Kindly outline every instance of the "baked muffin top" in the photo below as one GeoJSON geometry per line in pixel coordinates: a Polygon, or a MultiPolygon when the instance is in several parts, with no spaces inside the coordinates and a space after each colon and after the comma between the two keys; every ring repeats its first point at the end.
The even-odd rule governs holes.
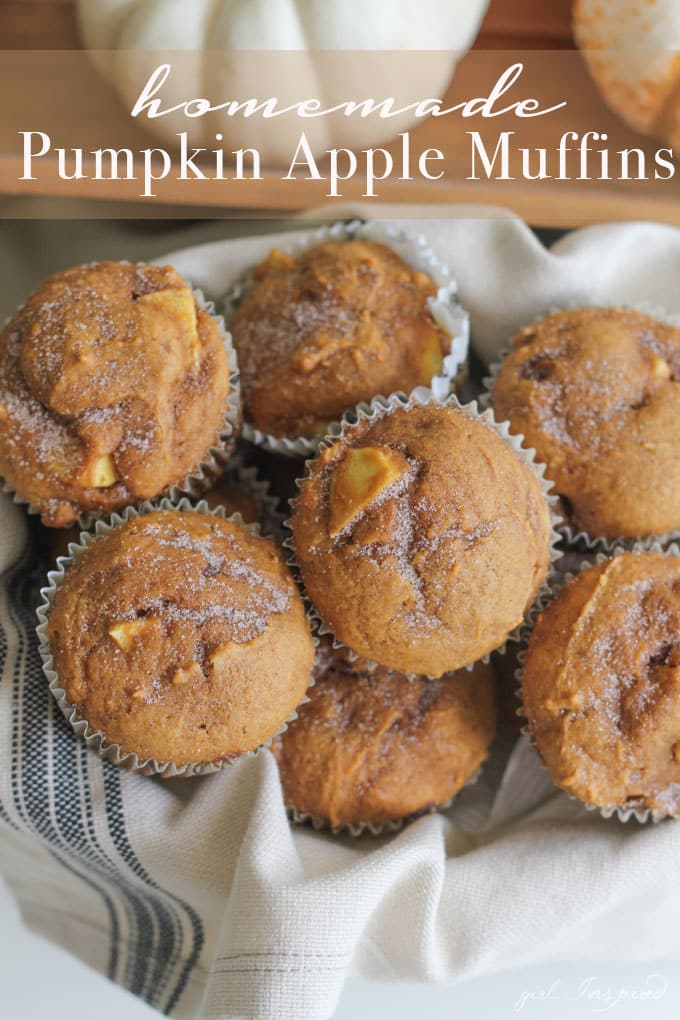
{"type": "Polygon", "coordinates": [[[491,668],[482,664],[438,680],[412,679],[379,667],[372,672],[362,660],[351,661],[344,650],[331,651],[326,644],[317,651],[314,686],[309,693],[310,700],[299,708],[298,716],[271,745],[278,762],[286,804],[335,828],[364,823],[379,825],[430,810],[448,801],[467,782],[483,762],[495,734],[495,698],[491,668]]]}
{"type": "Polygon", "coordinates": [[[95,541],[72,563],[55,595],[48,625],[50,646],[60,683],[78,716],[128,753],[181,765],[234,758],[269,739],[294,710],[308,685],[313,659],[313,646],[303,604],[282,556],[270,541],[253,535],[238,524],[210,515],[175,511],[158,511],[134,519],[95,541]]]}
{"type": "Polygon", "coordinates": [[[108,512],[156,495],[182,481],[202,464],[222,427],[229,396],[229,371],[223,336],[217,321],[197,304],[191,289],[173,268],[107,262],[70,269],[47,278],[0,334],[0,472],[15,491],[40,511],[45,524],[66,527],[84,511],[108,512]]]}
{"type": "Polygon", "coordinates": [[[585,802],[600,807],[650,808],[662,814],[680,815],[680,559],[652,553],[629,553],[588,568],[569,583],[539,617],[528,646],[522,684],[524,708],[536,745],[556,784],[585,802]]]}
{"type": "Polygon", "coordinates": [[[451,338],[435,323],[427,300],[437,294],[437,286],[426,274],[414,270],[385,245],[359,239],[322,243],[294,257],[275,249],[255,271],[255,284],[240,304],[230,324],[242,376],[246,420],[265,433],[280,436],[310,436],[327,433],[329,424],[361,401],[427,384],[442,370],[443,358],[451,352],[451,338]]]}
{"type": "Polygon", "coordinates": [[[535,474],[489,424],[460,408],[430,405],[396,410],[346,431],[345,437],[323,451],[309,466],[291,521],[296,554],[306,589],[322,619],[343,643],[366,658],[408,673],[438,676],[477,660],[501,645],[520,622],[548,573],[551,531],[549,506],[535,474]]]}
{"type": "Polygon", "coordinates": [[[680,526],[680,330],[635,311],[618,308],[590,308],[560,312],[522,330],[513,340],[512,350],[503,363],[493,389],[493,406],[497,418],[510,420],[513,431],[523,435],[528,446],[534,447],[562,499],[567,522],[591,535],[609,538],[659,535],[680,526]]]}

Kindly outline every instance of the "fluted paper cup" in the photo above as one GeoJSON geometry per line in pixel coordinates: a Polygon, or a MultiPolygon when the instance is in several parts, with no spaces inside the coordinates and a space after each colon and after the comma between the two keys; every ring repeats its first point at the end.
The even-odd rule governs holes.
{"type": "MultiPolygon", "coordinates": [[[[448,270],[430,248],[422,235],[412,235],[389,223],[352,221],[321,227],[287,245],[284,234],[280,249],[295,256],[310,248],[330,240],[361,239],[381,243],[390,248],[414,269],[428,274],[439,288],[436,296],[429,299],[429,307],[436,322],[451,339],[450,353],[444,358],[442,372],[431,380],[430,387],[438,398],[445,399],[456,385],[462,382],[466,371],[469,346],[469,316],[458,302],[458,289],[448,270]]],[[[315,454],[323,439],[323,435],[312,437],[297,436],[279,437],[261,431],[244,419],[242,434],[244,438],[270,451],[289,456],[306,458],[315,454]]],[[[241,299],[253,285],[252,277],[247,277],[235,286],[225,300],[225,316],[228,322],[241,299]]],[[[329,435],[339,435],[342,423],[338,421],[331,424],[328,430],[329,435]]]]}
{"type": "Polygon", "coordinates": [[[286,515],[279,510],[279,501],[272,492],[268,479],[263,476],[257,467],[244,464],[242,457],[237,452],[223,475],[214,482],[214,487],[204,495],[210,505],[210,497],[213,493],[219,499],[221,485],[223,481],[237,485],[252,499],[263,535],[273,538],[281,546],[286,536],[284,524],[286,515]]]}
{"type": "Polygon", "coordinates": [[[379,824],[368,821],[354,822],[346,822],[334,827],[325,819],[311,813],[299,810],[290,804],[286,803],[286,810],[290,819],[296,824],[309,825],[316,831],[329,833],[334,836],[341,836],[345,835],[355,838],[367,835],[374,837],[390,835],[400,831],[407,825],[423,817],[449,809],[464,790],[476,784],[483,770],[483,764],[463,785],[457,793],[440,804],[427,807],[407,815],[399,819],[395,819],[379,824]]]}
{"type": "MultiPolygon", "coordinates": [[[[634,550],[642,543],[650,545],[657,543],[665,546],[674,541],[680,541],[680,528],[670,530],[663,534],[630,538],[619,537],[612,539],[589,533],[572,525],[561,516],[558,526],[558,530],[569,548],[587,550],[593,552],[613,553],[618,548],[634,550]]],[[[616,307],[639,312],[680,330],[680,316],[671,314],[664,310],[643,303],[611,306],[590,304],[586,303],[551,307],[546,313],[535,318],[533,323],[540,323],[546,318],[564,311],[574,311],[582,309],[616,307]]],[[[506,358],[512,351],[512,336],[503,347],[498,357],[488,368],[488,374],[483,380],[483,390],[479,397],[480,407],[493,409],[493,392],[498,375],[506,358]]]]}
{"type": "MultiPolygon", "coordinates": [[[[549,562],[549,575],[562,552],[558,547],[561,538],[556,528],[560,519],[555,510],[556,497],[552,494],[552,483],[545,478],[545,467],[536,461],[535,450],[523,447],[523,436],[510,434],[508,422],[497,422],[490,408],[480,412],[476,400],[463,405],[454,393],[443,399],[439,398],[429,389],[422,387],[417,389],[407,398],[402,395],[393,395],[387,398],[377,397],[370,402],[358,405],[356,409],[343,417],[338,433],[325,437],[321,444],[321,449],[331,446],[365,421],[373,422],[396,409],[407,409],[431,404],[454,407],[493,429],[532,472],[538,481],[549,508],[551,520],[551,528],[549,562]]],[[[360,657],[341,642],[323,620],[306,591],[297,559],[292,532],[283,544],[289,553],[289,563],[297,578],[308,605],[310,614],[319,636],[330,635],[335,648],[345,648],[351,660],[360,657]]],[[[502,644],[481,658],[460,668],[472,670],[477,660],[488,664],[492,653],[502,654],[506,651],[508,642],[519,642],[522,630],[521,624],[510,633],[502,644]]],[[[302,490],[310,474],[312,461],[307,461],[306,474],[297,481],[298,490],[302,490]]],[[[548,576],[536,597],[550,588],[548,576]]],[[[369,668],[375,669],[378,663],[365,659],[369,668]]],[[[286,526],[291,533],[292,518],[286,521],[286,526]]],[[[420,674],[407,673],[408,678],[413,679],[420,674]]],[[[297,496],[290,504],[293,511],[297,501],[297,496]]]]}
{"type": "MultiPolygon", "coordinates": [[[[112,514],[108,520],[97,520],[92,531],[82,531],[78,542],[70,543],[68,556],[58,557],[56,568],[47,574],[48,584],[41,589],[42,602],[37,610],[38,624],[36,630],[43,669],[51,691],[61,711],[76,734],[104,759],[128,770],[146,775],[158,775],[164,778],[181,778],[211,774],[236,761],[255,755],[264,747],[269,747],[274,738],[284,732],[290,722],[298,716],[295,710],[272,736],[257,748],[232,758],[227,757],[218,761],[191,763],[179,766],[170,761],[160,761],[154,758],[142,759],[134,752],[123,752],[119,744],[109,740],[103,731],[91,727],[86,719],[80,718],[77,707],[70,703],[55,668],[48,635],[48,621],[55,597],[70,566],[96,539],[108,534],[132,519],[160,510],[167,510],[215,516],[235,522],[254,535],[260,535],[260,524],[245,524],[240,514],[228,516],[221,507],[212,511],[204,501],[194,504],[184,497],[177,503],[163,497],[160,501],[147,502],[137,507],[128,507],[119,513],[112,514]]],[[[299,705],[308,700],[305,694],[299,705]]],[[[311,675],[309,687],[314,683],[311,675]]]]}
{"type": "MultiPolygon", "coordinates": [[[[674,543],[666,547],[660,543],[639,542],[631,547],[621,545],[615,546],[608,552],[582,552],[580,563],[575,562],[578,553],[573,553],[570,571],[553,573],[550,584],[537,600],[520,635],[521,647],[517,658],[518,667],[515,673],[516,685],[516,695],[518,703],[517,714],[523,723],[521,731],[528,739],[544,769],[548,772],[529,726],[524,706],[522,688],[524,670],[529,641],[538,617],[554,600],[564,588],[580,574],[595,565],[603,563],[629,552],[642,553],[656,553],[671,557],[680,557],[680,546],[674,543]]],[[[633,819],[641,824],[656,823],[673,817],[647,808],[615,805],[603,807],[586,803],[576,796],[557,786],[554,786],[572,800],[582,805],[585,810],[598,813],[606,820],[614,816],[624,823],[633,819]]]]}
{"type": "MultiPolygon", "coordinates": [[[[221,474],[229,462],[240,430],[242,417],[240,379],[236,355],[231,336],[226,328],[223,316],[218,314],[213,303],[208,301],[201,290],[193,288],[192,293],[199,308],[207,312],[217,323],[220,329],[227,357],[229,377],[229,395],[221,426],[205,456],[180,482],[170,486],[154,498],[166,497],[175,502],[185,495],[197,499],[213,484],[215,478],[221,474]]],[[[25,507],[29,515],[40,515],[41,511],[24,498],[4,478],[0,478],[1,489],[17,504],[25,507]]],[[[84,511],[78,516],[75,526],[84,529],[91,528],[98,518],[106,519],[110,511],[100,512],[91,510],[84,511]]],[[[18,306],[17,313],[24,306],[18,306]]],[[[122,264],[130,265],[122,259],[122,264]]],[[[138,505],[145,500],[137,500],[138,505]]],[[[6,320],[5,325],[10,321],[11,317],[6,320]]]]}

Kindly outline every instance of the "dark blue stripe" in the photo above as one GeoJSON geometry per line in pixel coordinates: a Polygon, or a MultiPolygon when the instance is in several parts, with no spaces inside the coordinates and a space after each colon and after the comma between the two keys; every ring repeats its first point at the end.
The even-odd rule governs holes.
{"type": "MultiPolygon", "coordinates": [[[[25,829],[15,825],[16,830],[40,835],[51,855],[73,874],[80,878],[101,897],[106,907],[112,935],[110,951],[109,976],[113,978],[113,968],[117,955],[118,922],[114,904],[105,886],[95,881],[83,870],[68,863],[55,844],[63,844],[59,834],[55,832],[49,816],[49,770],[41,759],[37,762],[41,767],[31,770],[32,784],[30,790],[24,790],[24,799],[34,802],[25,814],[18,785],[18,761],[22,756],[25,766],[36,751],[41,752],[40,759],[44,756],[50,694],[39,662],[39,675],[35,677],[35,664],[28,668],[26,635],[31,633],[32,614],[26,612],[26,597],[32,589],[33,571],[29,557],[24,556],[6,580],[8,612],[16,631],[18,640],[17,671],[14,679],[6,676],[8,641],[3,631],[2,658],[0,662],[0,683],[15,681],[12,694],[13,712],[11,782],[15,810],[24,823],[25,829]],[[30,717],[36,728],[36,732],[20,735],[17,714],[20,694],[25,696],[28,689],[33,703],[30,717]],[[42,781],[42,789],[37,787],[38,781],[42,781]],[[37,731],[39,725],[44,732],[37,731]]],[[[55,745],[61,743],[56,733],[55,745]]],[[[28,710],[28,701],[24,708],[24,715],[28,710]]],[[[65,726],[65,721],[61,717],[58,721],[65,726]]],[[[37,649],[35,637],[31,643],[37,649]]]]}
{"type": "MultiPolygon", "coordinates": [[[[187,903],[168,891],[162,889],[148,873],[132,850],[127,834],[119,773],[115,770],[110,770],[105,776],[105,785],[107,805],[107,815],[111,837],[126,864],[136,876],[151,888],[158,891],[179,906],[184,912],[191,926],[192,936],[191,949],[187,955],[178,979],[164,1007],[158,1006],[166,1013],[170,1013],[177,1004],[185,989],[190,976],[200,957],[205,939],[203,925],[197,912],[187,903]]],[[[181,940],[173,952],[169,945],[163,954],[166,970],[164,975],[158,977],[158,1003],[182,953],[181,940]]],[[[160,899],[153,897],[161,907],[162,903],[160,899]]]]}
{"type": "MultiPolygon", "coordinates": [[[[26,732],[20,736],[15,725],[12,753],[12,784],[16,808],[27,829],[39,834],[56,860],[96,891],[106,904],[111,930],[109,977],[116,979],[121,941],[117,910],[105,883],[113,884],[120,895],[133,935],[123,985],[146,1001],[168,1013],[176,1006],[200,957],[204,941],[202,921],[192,906],[158,885],[145,870],[131,848],[126,830],[119,770],[102,761],[108,827],[120,859],[136,878],[147,886],[148,893],[138,889],[137,882],[127,879],[97,841],[87,780],[87,748],[79,742],[58,710],[53,711],[53,758],[47,767],[44,754],[50,698],[34,636],[35,617],[30,607],[32,588],[28,559],[16,566],[8,580],[9,611],[18,632],[19,650],[15,700],[21,690],[25,704],[26,732]],[[189,952],[183,956],[182,930],[176,908],[183,910],[192,934],[189,952]],[[24,789],[28,818],[20,805],[17,769],[21,758],[24,781],[30,776],[31,789],[24,789]],[[74,812],[74,796],[79,772],[83,781],[84,799],[83,812],[74,812]],[[52,823],[49,808],[49,794],[53,782],[57,830],[52,823]],[[176,979],[177,963],[184,957],[184,962],[176,979]],[[163,1006],[167,986],[173,982],[163,1006]],[[156,931],[153,924],[152,914],[158,923],[156,931]],[[72,863],[64,859],[67,853],[72,863]]],[[[5,634],[1,634],[0,663],[5,674],[8,647],[5,634]]],[[[0,803],[0,817],[17,828],[0,803]]]]}

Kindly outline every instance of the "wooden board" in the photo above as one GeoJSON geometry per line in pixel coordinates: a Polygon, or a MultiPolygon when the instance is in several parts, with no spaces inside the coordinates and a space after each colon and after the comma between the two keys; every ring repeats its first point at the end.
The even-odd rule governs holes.
{"type": "MultiPolygon", "coordinates": [[[[470,141],[462,124],[444,126],[431,118],[412,130],[413,148],[418,151],[431,147],[441,148],[454,172],[439,182],[389,180],[379,193],[385,202],[444,204],[467,202],[493,204],[510,208],[536,226],[569,227],[607,220],[652,219],[680,225],[680,179],[662,186],[652,181],[581,182],[467,181],[462,168],[469,164],[470,141]]],[[[606,110],[589,78],[578,54],[573,53],[570,26],[571,0],[493,0],[474,51],[459,64],[454,81],[455,97],[477,95],[481,80],[488,81],[516,57],[526,59],[534,83],[558,99],[570,95],[569,111],[552,116],[544,144],[553,145],[563,131],[607,130],[611,148],[641,146],[650,156],[657,145],[631,132],[606,110]],[[535,52],[541,50],[562,51],[551,56],[535,52]]],[[[265,170],[263,181],[209,182],[192,191],[187,215],[197,215],[196,206],[221,210],[293,211],[324,204],[326,185],[320,182],[290,181],[282,186],[279,173],[265,170]]],[[[73,5],[69,0],[5,0],[0,6],[0,36],[4,50],[74,50],[79,45],[73,5]]],[[[89,104],[93,121],[100,110],[108,132],[118,123],[121,135],[130,136],[129,120],[112,90],[83,59],[73,81],[65,83],[66,94],[89,104]]],[[[55,164],[36,182],[21,182],[21,194],[30,193],[134,201],[139,198],[138,182],[60,181],[55,164]]],[[[21,171],[16,155],[0,158],[0,192],[18,192],[17,179],[21,171]]],[[[187,204],[187,187],[180,182],[169,179],[158,184],[158,202],[187,204]]],[[[362,198],[361,183],[349,181],[342,198],[350,201],[362,198]]],[[[11,88],[11,61],[2,87],[11,88]]],[[[139,144],[149,144],[149,137],[139,130],[139,144]]],[[[139,206],[141,216],[151,212],[148,202],[139,206]]],[[[27,122],[27,110],[20,111],[23,125],[27,122]]],[[[116,136],[106,143],[116,145],[116,136]]],[[[387,147],[396,152],[395,143],[387,147]]]]}
{"type": "MultiPolygon", "coordinates": [[[[572,47],[570,23],[572,0],[492,0],[476,45],[480,48],[547,48],[572,47]]],[[[0,4],[0,38],[2,49],[74,49],[80,46],[73,0],[3,0],[0,4]]]]}

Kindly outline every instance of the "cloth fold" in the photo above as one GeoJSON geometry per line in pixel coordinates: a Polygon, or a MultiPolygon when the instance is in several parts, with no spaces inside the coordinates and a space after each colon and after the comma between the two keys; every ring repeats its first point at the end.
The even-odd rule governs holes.
{"type": "MultiPolygon", "coordinates": [[[[0,505],[0,866],[29,924],[161,1011],[188,1020],[322,1020],[332,1015],[346,976],[450,982],[526,965],[560,961],[642,961],[667,957],[680,907],[680,825],[608,822],[556,791],[527,742],[499,741],[478,783],[467,788],[448,812],[423,818],[392,837],[334,839],[306,828],[291,828],[285,816],[275,761],[267,751],[208,778],[167,782],[131,775],[101,761],[73,736],[46,688],[34,635],[39,575],[31,555],[24,512],[3,495],[0,505]]],[[[579,303],[643,302],[680,314],[680,230],[648,224],[597,227],[571,234],[547,252],[521,221],[478,218],[403,222],[405,229],[422,232],[459,281],[462,301],[471,312],[474,345],[483,359],[492,360],[514,330],[555,306],[579,303]]],[[[220,298],[240,273],[268,250],[275,238],[265,234],[177,251],[167,259],[212,297],[220,298]]],[[[3,299],[7,312],[33,285],[27,251],[26,276],[3,299]]],[[[131,236],[127,258],[140,256],[131,236]]]]}

